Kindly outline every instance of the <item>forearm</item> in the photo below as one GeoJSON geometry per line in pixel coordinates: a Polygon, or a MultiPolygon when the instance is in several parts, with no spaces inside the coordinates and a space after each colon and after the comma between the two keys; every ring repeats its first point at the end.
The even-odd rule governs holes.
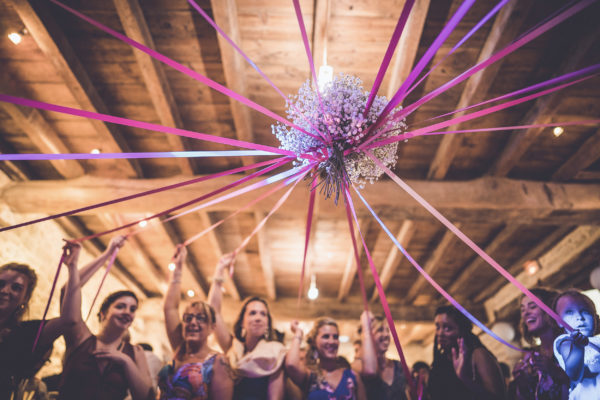
{"type": "Polygon", "coordinates": [[[81,321],[81,287],[80,283],[79,272],[76,265],[67,266],[69,271],[69,277],[66,286],[64,299],[61,308],[61,319],[66,324],[74,324],[81,321]]]}
{"type": "Polygon", "coordinates": [[[285,384],[284,379],[284,374],[282,369],[271,376],[269,380],[268,393],[268,400],[282,400],[284,395],[285,384]]]}
{"type": "Polygon", "coordinates": [[[363,375],[368,376],[375,376],[378,371],[378,361],[372,335],[368,321],[365,321],[364,318],[361,322],[362,328],[361,340],[362,340],[361,348],[362,354],[362,364],[361,362],[362,370],[359,372],[363,375]]]}
{"type": "Polygon", "coordinates": [[[146,400],[150,398],[150,393],[152,389],[152,381],[150,376],[145,376],[141,372],[138,367],[133,360],[129,359],[124,363],[124,370],[125,374],[133,400],[146,400]]]}
{"type": "Polygon", "coordinates": [[[581,347],[573,345],[571,350],[568,356],[564,358],[565,364],[565,371],[571,380],[576,380],[580,377],[583,370],[584,364],[584,347],[581,347]]]}
{"type": "Polygon", "coordinates": [[[302,336],[298,335],[295,335],[292,340],[291,346],[286,355],[285,360],[285,370],[286,374],[290,377],[295,384],[302,388],[304,384],[305,371],[305,367],[301,360],[301,350],[300,348],[302,340],[302,336]]]}
{"type": "Polygon", "coordinates": [[[222,275],[222,273],[216,272],[208,294],[208,302],[213,308],[217,313],[221,314],[222,296],[222,286],[224,282],[224,278],[222,275]]]}

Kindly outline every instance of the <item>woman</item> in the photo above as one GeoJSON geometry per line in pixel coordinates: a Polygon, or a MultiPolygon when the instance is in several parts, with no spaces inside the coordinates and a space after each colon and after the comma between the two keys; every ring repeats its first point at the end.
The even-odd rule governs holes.
{"type": "Polygon", "coordinates": [[[463,400],[472,399],[505,399],[505,388],[500,368],[494,356],[483,346],[481,342],[472,332],[472,322],[452,306],[444,306],[437,309],[435,315],[435,331],[433,363],[429,381],[429,392],[433,400],[442,399],[446,400],[457,399],[463,400]]]}
{"type": "Polygon", "coordinates": [[[359,372],[364,381],[367,399],[396,400],[406,400],[408,396],[407,386],[401,363],[396,360],[391,360],[385,356],[390,344],[390,331],[384,315],[373,316],[369,313],[363,312],[361,316],[361,324],[357,332],[361,335],[362,349],[362,357],[356,358],[352,364],[353,369],[359,372]]]}
{"type": "MultiPolygon", "coordinates": [[[[563,332],[558,324],[530,299],[523,295],[521,299],[520,312],[521,319],[520,326],[522,336],[532,347],[525,353],[523,358],[516,364],[513,370],[514,379],[510,386],[510,399],[523,400],[533,398],[549,400],[558,400],[567,399],[569,395],[569,379],[554,357],[553,346],[555,338],[563,332]]],[[[559,293],[551,289],[542,288],[535,288],[530,291],[550,308],[559,293]]]]}
{"type": "Polygon", "coordinates": [[[227,358],[209,348],[207,341],[208,337],[213,331],[215,322],[215,312],[211,306],[203,302],[195,302],[186,307],[181,320],[179,318],[179,305],[181,286],[182,265],[187,255],[186,247],[181,247],[175,257],[175,267],[170,285],[165,298],[164,307],[165,324],[168,338],[175,355],[172,363],[164,367],[159,374],[160,399],[221,400],[231,400],[233,392],[233,379],[227,358]]]}
{"type": "Polygon", "coordinates": [[[97,336],[93,335],[81,317],[81,295],[77,265],[80,245],[68,243],[70,253],[66,260],[72,278],[68,284],[61,311],[62,316],[74,322],[65,331],[66,350],[62,379],[58,399],[69,400],[124,399],[129,391],[134,400],[145,400],[153,397],[150,378],[143,350],[139,345],[134,347],[124,339],[133,320],[138,306],[138,300],[134,293],[129,291],[121,291],[113,293],[104,300],[98,314],[100,322],[100,331],[97,336]]]}
{"type": "Polygon", "coordinates": [[[285,348],[276,338],[275,332],[272,326],[272,318],[266,301],[258,297],[252,297],[245,301],[234,325],[234,335],[230,334],[221,315],[222,285],[224,281],[224,271],[235,261],[232,255],[224,255],[218,264],[209,294],[209,303],[214,309],[216,313],[215,336],[221,348],[228,356],[230,363],[235,370],[238,377],[234,387],[234,400],[280,400],[284,397],[285,383],[282,365],[285,355],[285,348]]]}
{"type": "MultiPolygon", "coordinates": [[[[10,393],[15,391],[18,387],[26,385],[25,380],[32,378],[41,367],[51,352],[53,342],[58,336],[62,335],[66,326],[74,322],[63,316],[45,321],[44,328],[36,346],[35,352],[32,352],[33,345],[41,320],[22,321],[23,316],[28,309],[29,303],[37,282],[37,273],[26,264],[11,263],[0,266],[0,399],[10,398],[10,393]]],[[[98,268],[103,264],[114,249],[121,246],[124,241],[124,237],[117,237],[111,241],[106,251],[87,265],[84,269],[90,271],[98,268]]],[[[72,260],[72,249],[67,247],[68,255],[67,260],[72,260]]],[[[69,288],[74,291],[75,286],[70,283],[69,288]]],[[[73,275],[69,273],[69,280],[74,279],[73,275]]]]}
{"type": "Polygon", "coordinates": [[[301,352],[300,348],[304,332],[299,328],[298,321],[292,322],[291,329],[294,335],[290,349],[286,357],[285,365],[286,371],[295,384],[302,388],[308,400],[366,400],[365,390],[359,375],[352,370],[348,362],[342,357],[338,357],[339,337],[339,331],[336,321],[323,317],[316,320],[312,329],[307,336],[307,350],[304,363],[301,362],[301,352]]]}

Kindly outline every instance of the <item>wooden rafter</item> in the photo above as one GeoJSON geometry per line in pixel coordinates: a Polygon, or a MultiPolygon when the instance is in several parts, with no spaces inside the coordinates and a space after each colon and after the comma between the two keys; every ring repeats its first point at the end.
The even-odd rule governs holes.
{"type": "Polygon", "coordinates": [[[315,3],[314,19],[313,24],[312,51],[314,66],[317,70],[318,74],[318,68],[327,63],[327,51],[328,31],[328,27],[331,14],[331,0],[316,0],[315,3]]]}
{"type": "MultiPolygon", "coordinates": [[[[141,51],[133,51],[142,74],[143,78],[153,104],[162,125],[170,127],[183,128],[183,124],[168,81],[160,63],[141,51]]],[[[154,49],[155,45],[142,10],[137,0],[113,0],[123,27],[127,36],[148,47],[154,49]]],[[[176,135],[167,134],[166,138],[172,151],[183,151],[187,150],[184,138],[176,135]]],[[[183,174],[194,175],[194,168],[189,158],[178,158],[176,159],[183,174]]]]}
{"type": "MultiPolygon", "coordinates": [[[[337,297],[338,301],[344,301],[348,295],[355,277],[357,274],[357,267],[356,258],[352,244],[350,244],[347,257],[346,263],[337,297]]],[[[357,243],[358,257],[362,257],[363,248],[361,241],[359,230],[355,228],[355,239],[357,243]]],[[[358,221],[363,232],[368,232],[369,219],[363,219],[358,221]]]]}
{"type": "Polygon", "coordinates": [[[597,161],[600,157],[600,128],[595,133],[591,135],[569,159],[552,175],[552,179],[556,181],[566,181],[577,176],[578,173],[597,161]]]}
{"type": "MultiPolygon", "coordinates": [[[[66,37],[43,4],[37,4],[35,9],[29,0],[9,0],[39,47],[61,76],[69,90],[83,109],[109,115],[108,109],[93,85],[91,79],[69,43],[66,37]]],[[[111,152],[130,152],[130,148],[121,133],[114,125],[95,120],[90,120],[102,142],[104,151],[111,152]]],[[[141,176],[142,172],[138,162],[134,159],[115,160],[115,164],[121,169],[126,176],[141,176]]]]}
{"type": "MultiPolygon", "coordinates": [[[[400,264],[402,255],[396,245],[393,243],[380,274],[380,279],[384,292],[388,287],[397,269],[400,264]]],[[[396,236],[396,238],[401,245],[406,249],[408,246],[416,229],[414,221],[409,220],[405,220],[402,224],[396,236]]],[[[371,297],[371,301],[375,301],[379,296],[375,287],[371,297]]]]}
{"type": "MultiPolygon", "coordinates": [[[[533,2],[518,2],[514,1],[506,4],[498,14],[479,55],[477,64],[485,60],[512,41],[517,36],[533,2]]],[[[456,107],[458,109],[477,103],[485,99],[490,88],[493,84],[503,62],[502,59],[469,78],[456,107]]],[[[441,141],[428,172],[427,179],[442,180],[446,175],[463,139],[462,135],[447,134],[442,136],[441,141]]],[[[459,129],[460,123],[446,128],[446,131],[453,131],[459,129]]],[[[465,112],[454,113],[452,117],[461,117],[465,112]]]]}
{"type": "MultiPolygon", "coordinates": [[[[277,295],[276,292],[275,277],[270,254],[270,249],[266,231],[268,222],[257,234],[259,253],[260,260],[267,293],[268,300],[276,300],[277,295]]],[[[254,216],[256,224],[260,223],[265,218],[266,214],[255,211],[254,216]]]]}

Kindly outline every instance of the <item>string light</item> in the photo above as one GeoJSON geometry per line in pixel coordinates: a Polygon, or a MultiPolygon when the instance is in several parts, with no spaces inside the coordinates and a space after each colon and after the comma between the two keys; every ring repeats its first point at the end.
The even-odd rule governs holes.
{"type": "Polygon", "coordinates": [[[525,270],[529,275],[533,275],[539,271],[539,263],[535,260],[530,260],[524,264],[525,270]]]}
{"type": "Polygon", "coordinates": [[[146,227],[148,223],[146,220],[143,220],[139,222],[138,225],[142,228],[146,227]]]}
{"type": "Polygon", "coordinates": [[[187,291],[188,298],[189,296],[190,298],[195,296],[195,292],[194,291],[190,289],[190,290],[187,291]]]}
{"type": "Polygon", "coordinates": [[[21,43],[23,39],[23,37],[27,32],[26,28],[21,30],[22,31],[16,32],[12,32],[7,35],[10,41],[15,45],[17,45],[21,43]]]}
{"type": "Polygon", "coordinates": [[[91,150],[90,153],[93,154],[100,154],[101,152],[101,150],[97,148],[95,148],[91,150]]]}
{"type": "Polygon", "coordinates": [[[311,279],[311,281],[309,289],[307,295],[310,300],[314,300],[318,298],[319,292],[318,288],[316,286],[316,278],[315,274],[312,274],[311,279]]]}
{"type": "Polygon", "coordinates": [[[558,126],[553,129],[553,133],[555,137],[558,137],[564,133],[564,128],[559,126],[558,126]]]}

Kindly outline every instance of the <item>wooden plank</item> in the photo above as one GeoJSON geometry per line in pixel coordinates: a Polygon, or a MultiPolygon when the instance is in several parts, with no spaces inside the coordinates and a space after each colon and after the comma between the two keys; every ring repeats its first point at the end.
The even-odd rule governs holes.
{"type": "MultiPolygon", "coordinates": [[[[79,60],[65,35],[42,4],[37,4],[35,9],[30,0],[10,0],[10,4],[14,7],[26,28],[47,58],[54,66],[75,98],[83,109],[104,114],[109,114],[108,109],[93,85],[85,69],[79,60]]],[[[119,130],[114,125],[95,120],[89,120],[96,130],[106,152],[131,152],[130,148],[119,130]]],[[[136,159],[122,159],[114,161],[126,176],[142,176],[142,171],[136,159]]]]}
{"type": "MultiPolygon", "coordinates": [[[[445,252],[453,243],[457,239],[454,233],[448,230],[444,234],[441,240],[423,267],[423,268],[428,275],[433,276],[442,265],[440,262],[445,252]]],[[[420,274],[416,282],[411,287],[406,296],[406,301],[409,303],[413,301],[421,289],[427,282],[425,278],[420,274]]],[[[457,223],[455,225],[460,229],[461,224],[457,223]]]]}
{"type": "MultiPolygon", "coordinates": [[[[462,271],[456,280],[452,283],[448,289],[448,292],[459,296],[461,288],[471,279],[471,275],[486,263],[481,257],[477,255],[462,271]]],[[[492,254],[508,239],[522,227],[519,225],[506,225],[501,231],[496,234],[494,238],[483,250],[488,254],[492,254]]]]}
{"type": "Polygon", "coordinates": [[[393,59],[391,63],[391,67],[387,74],[390,78],[388,83],[386,96],[389,100],[395,93],[411,72],[417,53],[420,41],[430,4],[430,0],[417,0],[414,5],[404,30],[400,39],[393,59]]]}
{"type": "MultiPolygon", "coordinates": [[[[529,2],[510,2],[501,9],[496,18],[477,60],[477,64],[487,59],[492,55],[510,43],[521,32],[521,28],[533,3],[529,2]]],[[[484,100],[498,73],[505,59],[501,59],[468,79],[456,108],[460,109],[484,100]]],[[[449,135],[442,135],[442,139],[431,164],[427,175],[428,179],[439,180],[444,179],[461,144],[463,139],[462,135],[447,134],[449,135]]],[[[461,123],[446,127],[446,131],[452,131],[460,129],[461,123]]],[[[459,112],[451,115],[455,118],[463,115],[467,112],[459,112]]]]}
{"type": "MultiPolygon", "coordinates": [[[[401,253],[394,243],[387,257],[383,267],[380,273],[380,279],[384,292],[388,287],[401,261],[401,253]]],[[[416,229],[415,223],[410,220],[405,220],[402,224],[396,236],[396,238],[401,245],[406,249],[408,246],[416,229]]],[[[371,295],[371,301],[375,301],[379,297],[376,287],[371,295]]]]}
{"type": "MultiPolygon", "coordinates": [[[[499,176],[506,176],[535,141],[545,128],[531,128],[524,131],[518,131],[512,133],[508,142],[500,155],[495,161],[489,172],[490,175],[499,176]]],[[[592,47],[600,36],[600,30],[595,28],[586,34],[578,41],[576,46],[571,46],[570,54],[563,54],[564,59],[555,76],[559,76],[574,71],[581,66],[592,47]]],[[[555,92],[549,95],[538,98],[533,106],[524,117],[520,124],[525,125],[532,124],[545,123],[549,121],[558,108],[562,99],[562,94],[559,92],[555,92]]]]}
{"type": "MultiPolygon", "coordinates": [[[[170,127],[183,128],[183,124],[168,81],[160,63],[148,55],[132,48],[156,112],[162,125],[170,127]]],[[[154,42],[138,0],[113,0],[123,27],[127,36],[136,41],[152,49],[156,48],[154,42]]],[[[184,138],[176,135],[166,134],[166,138],[173,151],[184,151],[189,150],[185,143],[184,138]]],[[[176,158],[177,162],[183,174],[194,175],[194,169],[190,159],[186,158],[176,158]]]]}
{"type": "MultiPolygon", "coordinates": [[[[266,229],[268,228],[268,222],[257,234],[259,252],[259,256],[263,273],[268,299],[272,301],[277,299],[276,290],[275,277],[270,254],[269,241],[268,241],[266,229]]],[[[266,215],[265,213],[255,212],[254,215],[255,221],[257,225],[264,219],[266,215]]]]}
{"type": "MultiPolygon", "coordinates": [[[[539,281],[549,277],[555,273],[600,239],[600,227],[596,226],[579,226],[560,241],[551,249],[537,259],[540,266],[539,271],[532,276],[525,271],[522,272],[515,278],[526,287],[530,288],[536,285],[539,281]]],[[[495,312],[501,309],[522,294],[513,284],[508,283],[498,291],[484,303],[487,315],[490,320],[494,320],[495,312]]]]}
{"type": "Polygon", "coordinates": [[[600,158],[600,128],[595,133],[584,142],[580,147],[552,176],[552,180],[559,181],[566,181],[576,177],[578,173],[591,165],[600,158]]]}
{"type": "Polygon", "coordinates": [[[314,65],[318,77],[319,68],[324,65],[327,65],[327,54],[328,26],[331,15],[331,0],[316,0],[314,8],[312,44],[312,53],[314,65]]]}
{"type": "MultiPolygon", "coordinates": [[[[344,301],[348,295],[355,277],[357,274],[357,267],[356,258],[352,244],[349,245],[348,254],[346,264],[337,297],[338,301],[344,301]]],[[[355,239],[357,243],[358,257],[361,257],[364,250],[361,241],[359,230],[355,226],[355,239]]],[[[363,233],[367,232],[370,221],[367,219],[362,219],[358,221],[363,233]]]]}

